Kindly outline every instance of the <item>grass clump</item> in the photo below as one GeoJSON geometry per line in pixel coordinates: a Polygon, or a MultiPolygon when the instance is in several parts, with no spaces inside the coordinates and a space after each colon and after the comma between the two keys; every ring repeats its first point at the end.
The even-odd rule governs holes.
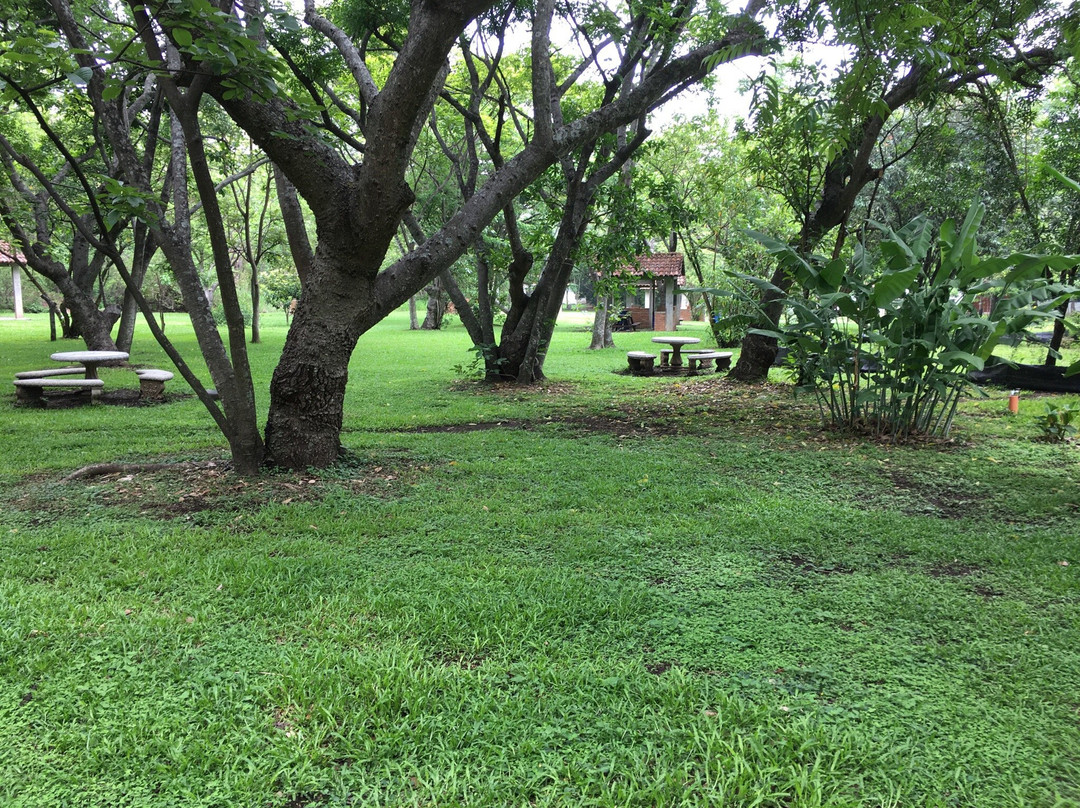
{"type": "MultiPolygon", "coordinates": [[[[1026,395],[1017,418],[1006,412],[1006,390],[960,405],[951,441],[883,445],[820,430],[808,405],[780,386],[740,387],[710,376],[678,380],[621,376],[625,351],[647,344],[649,335],[620,335],[620,351],[587,352],[587,334],[560,326],[549,354],[550,386],[527,390],[463,383],[451,369],[468,348],[462,330],[416,334],[395,317],[365,337],[351,370],[345,434],[348,461],[331,470],[241,480],[228,471],[219,439],[196,403],[182,398],[151,408],[18,409],[0,402],[0,530],[5,562],[0,582],[0,804],[16,806],[674,805],[789,806],[850,805],[1080,805],[1080,727],[1075,683],[1080,635],[1079,459],[1073,446],[1034,442],[1036,402],[1026,395]],[[86,463],[164,459],[199,463],[61,482],[86,463]]],[[[3,373],[40,365],[47,344],[15,339],[0,325],[3,373]]],[[[265,326],[255,371],[265,386],[284,330],[265,326]]],[[[159,362],[143,338],[132,361],[159,362]]],[[[106,385],[135,384],[118,368],[106,385]]]]}

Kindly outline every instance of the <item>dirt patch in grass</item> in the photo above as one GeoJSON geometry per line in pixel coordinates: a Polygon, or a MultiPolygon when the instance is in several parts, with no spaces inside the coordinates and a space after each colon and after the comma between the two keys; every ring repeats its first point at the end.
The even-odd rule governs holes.
{"type": "Polygon", "coordinates": [[[414,427],[403,431],[422,434],[456,434],[499,429],[518,429],[529,430],[533,428],[533,424],[527,421],[515,420],[503,420],[488,422],[473,422],[461,424],[430,425],[414,427]]]}
{"type": "Polygon", "coordinates": [[[571,383],[546,381],[530,385],[524,385],[509,381],[501,382],[490,382],[480,379],[463,379],[448,385],[452,391],[486,395],[493,395],[514,400],[519,400],[531,397],[555,397],[569,395],[577,391],[571,383]]]}
{"type": "Polygon", "coordinates": [[[383,498],[397,496],[403,482],[417,477],[425,468],[395,457],[392,465],[351,464],[337,468],[338,476],[322,478],[306,473],[270,472],[256,478],[244,478],[235,474],[226,460],[197,463],[147,464],[145,471],[134,465],[123,465],[123,470],[64,481],[58,489],[55,476],[38,474],[25,479],[18,495],[4,503],[16,510],[35,515],[34,519],[46,520],[69,509],[83,510],[82,502],[92,487],[95,507],[123,508],[148,518],[166,520],[180,519],[210,511],[228,514],[274,504],[289,505],[322,500],[329,489],[345,487],[352,493],[383,498]]]}
{"type": "Polygon", "coordinates": [[[928,505],[934,515],[947,519],[957,519],[980,516],[985,505],[985,501],[966,491],[952,486],[938,479],[917,479],[901,471],[892,471],[889,476],[895,489],[909,504],[903,511],[910,515],[926,514],[928,505]]]}
{"type": "Polygon", "coordinates": [[[618,417],[612,416],[580,415],[557,420],[561,426],[583,432],[621,437],[674,436],[699,433],[701,424],[696,425],[671,419],[670,415],[638,412],[618,417]]]}
{"type": "Polygon", "coordinates": [[[980,572],[981,568],[978,565],[966,563],[955,559],[953,561],[947,562],[941,562],[932,566],[927,570],[927,574],[935,578],[966,577],[980,572]]]}
{"type": "Polygon", "coordinates": [[[327,804],[328,799],[325,795],[313,794],[304,794],[291,797],[283,804],[283,808],[316,808],[327,804]]]}
{"type": "Polygon", "coordinates": [[[442,652],[435,654],[435,658],[438,663],[446,667],[457,668],[468,671],[474,670],[482,665],[485,660],[485,656],[465,653],[442,652]]]}
{"type": "Polygon", "coordinates": [[[855,570],[843,564],[829,563],[820,563],[799,554],[780,557],[779,561],[789,564],[794,568],[801,572],[822,575],[841,575],[852,574],[855,570]]]}
{"type": "Polygon", "coordinates": [[[669,436],[685,434],[686,430],[680,424],[665,420],[655,414],[638,413],[618,417],[577,414],[571,414],[535,420],[510,420],[419,426],[413,428],[391,431],[424,434],[458,434],[503,429],[530,431],[542,427],[554,425],[586,433],[612,435],[620,437],[643,436],[669,436]]]}

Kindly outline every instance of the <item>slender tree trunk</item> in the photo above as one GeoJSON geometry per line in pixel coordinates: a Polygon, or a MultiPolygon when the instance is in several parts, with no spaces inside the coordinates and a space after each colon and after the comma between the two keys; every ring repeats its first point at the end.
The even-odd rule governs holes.
{"type": "MultiPolygon", "coordinates": [[[[1054,320],[1053,330],[1046,357],[1043,365],[1050,367],[1056,366],[1056,355],[1060,350],[1066,331],[1064,322],[1067,317],[1071,300],[1065,300],[1058,309],[1060,316],[1054,320]]],[[[1075,284],[1077,272],[1076,268],[1062,272],[1061,279],[1062,283],[1075,284]]]]}
{"type": "Polygon", "coordinates": [[[258,280],[258,271],[257,266],[251,266],[251,272],[250,289],[252,310],[251,315],[251,344],[257,344],[261,342],[260,327],[260,286],[258,280]]]}
{"type": "Polygon", "coordinates": [[[417,310],[416,297],[415,295],[409,297],[410,330],[419,330],[419,323],[417,310]]]}
{"type": "Polygon", "coordinates": [[[291,255],[302,287],[306,282],[314,260],[314,256],[307,230],[305,219],[296,188],[275,164],[273,172],[280,211],[291,255]]]}
{"type": "Polygon", "coordinates": [[[606,294],[598,298],[592,330],[592,338],[589,349],[596,350],[615,347],[612,337],[610,315],[610,306],[611,296],[606,294]]]}
{"type": "MultiPolygon", "coordinates": [[[[130,291],[125,291],[123,301],[119,327],[117,331],[116,342],[118,349],[129,352],[133,342],[134,332],[138,315],[138,305],[130,291]]],[[[131,273],[133,283],[140,289],[144,281],[148,263],[138,259],[138,254],[132,264],[131,273]]]]}

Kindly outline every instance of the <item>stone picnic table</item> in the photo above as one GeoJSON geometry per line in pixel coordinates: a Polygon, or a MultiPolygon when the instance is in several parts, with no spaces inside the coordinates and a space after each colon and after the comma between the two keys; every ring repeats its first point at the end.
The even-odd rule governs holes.
{"type": "Polygon", "coordinates": [[[86,379],[98,379],[97,367],[104,363],[126,360],[130,357],[127,352],[119,351],[66,351],[51,354],[51,360],[65,364],[76,363],[84,367],[86,379]]]}
{"type": "Polygon", "coordinates": [[[652,337],[652,342],[656,343],[669,345],[672,349],[670,364],[671,368],[679,368],[683,365],[681,351],[684,346],[689,345],[697,344],[701,342],[700,338],[692,337],[666,336],[652,337]]]}

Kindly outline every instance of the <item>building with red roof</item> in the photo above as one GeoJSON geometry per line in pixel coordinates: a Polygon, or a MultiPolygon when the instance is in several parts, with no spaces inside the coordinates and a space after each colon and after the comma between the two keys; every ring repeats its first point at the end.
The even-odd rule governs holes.
{"type": "Polygon", "coordinates": [[[627,266],[618,275],[628,283],[623,307],[637,330],[675,331],[680,320],[690,318],[689,306],[678,290],[685,285],[684,256],[680,253],[657,253],[650,255],[642,255],[635,258],[636,266],[627,266]]]}

